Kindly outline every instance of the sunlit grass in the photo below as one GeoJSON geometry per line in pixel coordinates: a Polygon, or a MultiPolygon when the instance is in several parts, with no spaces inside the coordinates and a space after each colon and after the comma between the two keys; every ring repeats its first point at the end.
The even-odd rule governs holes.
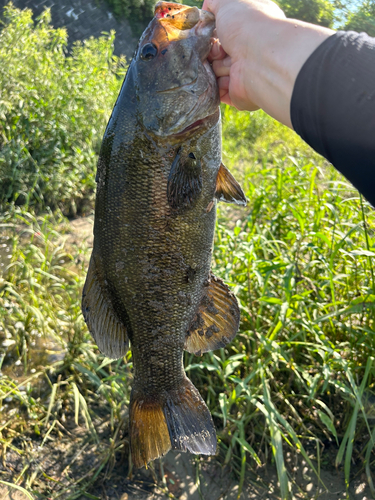
{"type": "MultiPolygon", "coordinates": [[[[242,165],[249,205],[240,211],[220,206],[212,270],[231,285],[240,301],[242,317],[240,332],[230,346],[199,358],[186,354],[185,363],[188,374],[199,389],[213,414],[220,441],[220,461],[231,464],[242,486],[247,469],[263,463],[272,455],[277,468],[283,499],[288,497],[292,479],[285,456],[287,448],[301,455],[319,475],[318,465],[324,458],[324,447],[331,443],[337,447],[336,465],[343,465],[348,486],[351,478],[351,462],[359,458],[354,454],[353,443],[357,443],[368,481],[372,487],[371,469],[374,465],[374,437],[371,397],[374,392],[374,317],[375,297],[373,280],[374,226],[371,209],[332,169],[305,156],[282,156],[275,160],[271,150],[270,159],[257,157],[258,152],[250,152],[242,165]]],[[[1,380],[2,399],[11,395],[16,411],[10,421],[2,424],[2,442],[9,447],[23,429],[36,428],[41,440],[55,439],[58,428],[68,417],[86,427],[93,447],[101,441],[95,427],[101,411],[101,421],[109,419],[114,439],[103,442],[102,459],[95,472],[99,474],[117,451],[127,449],[127,439],[120,438],[119,428],[124,425],[122,410],[128,404],[131,378],[131,360],[111,362],[98,353],[85,327],[80,311],[80,295],[87,265],[88,252],[84,245],[65,249],[61,234],[69,227],[62,217],[50,215],[39,220],[30,214],[17,211],[2,216],[12,256],[2,277],[0,299],[2,332],[8,340],[5,361],[19,362],[23,371],[19,383],[5,375],[1,380]],[[62,359],[31,374],[33,343],[39,334],[58,343],[65,354],[62,359]],[[36,396],[35,382],[39,378],[47,381],[44,393],[36,396]]],[[[95,480],[78,484],[76,492],[86,491],[95,480]]],[[[20,484],[34,490],[26,471],[20,484]]]]}
{"type": "MultiPolygon", "coordinates": [[[[335,449],[336,465],[343,468],[348,487],[352,479],[352,463],[361,464],[374,494],[375,398],[375,292],[374,279],[375,227],[373,210],[339,174],[291,131],[262,113],[241,113],[223,106],[223,160],[243,185],[249,200],[247,208],[220,205],[212,270],[230,285],[241,303],[241,330],[229,347],[198,357],[185,353],[186,371],[201,392],[214,417],[220,443],[218,461],[233,468],[241,491],[247,471],[270,461],[276,465],[283,500],[290,496],[293,475],[287,459],[288,452],[303,458],[318,475],[328,447],[335,449]]],[[[11,483],[41,498],[72,500],[90,492],[96,483],[111,472],[117,457],[123,456],[127,474],[131,475],[127,430],[127,413],[132,377],[131,353],[114,363],[101,355],[88,332],[79,309],[90,250],[84,240],[80,244],[65,243],[70,223],[58,212],[48,213],[48,198],[54,206],[66,206],[73,200],[91,199],[94,183],[93,173],[97,143],[120,82],[113,73],[119,61],[108,61],[110,42],[103,40],[77,49],[67,79],[81,90],[79,101],[90,103],[97,98],[95,77],[83,85],[78,73],[84,75],[93,67],[89,54],[98,52],[96,61],[109,81],[101,87],[96,130],[85,107],[62,116],[58,130],[45,130],[41,140],[47,150],[28,148],[36,138],[16,132],[25,128],[17,117],[23,109],[22,120],[29,120],[24,103],[11,112],[0,106],[8,136],[3,136],[0,178],[12,182],[0,197],[6,210],[0,217],[0,444],[3,462],[1,484],[11,483]],[[43,464],[31,464],[35,446],[49,453],[61,442],[74,444],[77,453],[58,478],[48,476],[43,464]],[[61,131],[67,134],[63,157],[56,171],[54,146],[61,131]],[[73,470],[81,450],[95,457],[89,470],[73,470]],[[84,148],[72,148],[80,122],[91,129],[81,136],[91,138],[84,148]],[[26,205],[21,209],[5,202],[10,199],[17,200],[21,191],[26,205]],[[18,456],[21,467],[16,473],[5,465],[18,456]],[[43,216],[35,215],[32,205],[47,212],[43,216]],[[85,167],[84,187],[80,184],[82,163],[85,167]]],[[[48,46],[52,33],[46,16],[40,25],[38,35],[48,46]]],[[[33,36],[29,12],[20,16],[23,36],[33,36]]],[[[59,88],[48,84],[42,88],[51,103],[59,88]]],[[[61,31],[57,61],[64,70],[63,53],[64,35],[61,31]]],[[[8,61],[14,72],[25,70],[18,59],[8,61]]],[[[66,95],[62,110],[78,103],[66,95]]],[[[39,112],[44,103],[33,101],[39,112]]],[[[7,34],[15,37],[15,26],[7,34]]]]}

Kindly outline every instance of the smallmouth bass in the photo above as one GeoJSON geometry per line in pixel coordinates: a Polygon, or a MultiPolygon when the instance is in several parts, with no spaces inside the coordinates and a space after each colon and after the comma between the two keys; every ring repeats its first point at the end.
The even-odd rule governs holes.
{"type": "Polygon", "coordinates": [[[155,8],[155,16],[141,37],[105,132],[98,163],[94,232],[94,245],[82,298],[82,310],[86,323],[100,350],[111,359],[124,356],[130,344],[133,358],[134,378],[130,402],[130,438],[132,459],[135,466],[140,467],[174,449],[209,455],[216,453],[216,433],[210,413],[198,391],[186,376],[183,366],[183,350],[199,355],[224,346],[233,339],[238,329],[240,316],[237,300],[223,281],[210,274],[217,200],[246,205],[246,198],[240,186],[221,162],[221,129],[218,86],[207,57],[210,51],[215,23],[212,13],[175,3],[159,2],[155,8]]]}

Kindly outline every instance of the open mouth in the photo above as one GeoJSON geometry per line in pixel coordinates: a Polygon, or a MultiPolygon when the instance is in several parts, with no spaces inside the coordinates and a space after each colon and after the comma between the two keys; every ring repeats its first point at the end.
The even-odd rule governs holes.
{"type": "Polygon", "coordinates": [[[206,121],[208,117],[202,119],[200,119],[195,122],[184,129],[180,132],[176,134],[174,134],[178,136],[186,133],[197,129],[206,121]]]}

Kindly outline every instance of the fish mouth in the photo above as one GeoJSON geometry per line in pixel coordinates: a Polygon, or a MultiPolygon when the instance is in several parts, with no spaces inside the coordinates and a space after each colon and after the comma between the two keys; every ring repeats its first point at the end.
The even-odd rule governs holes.
{"type": "Polygon", "coordinates": [[[197,8],[175,3],[160,1],[155,6],[154,16],[166,27],[178,29],[181,32],[190,30],[199,24],[200,29],[210,25],[214,25],[215,21],[215,16],[211,13],[197,8]]]}
{"type": "Polygon", "coordinates": [[[157,27],[155,33],[156,36],[154,41],[158,44],[160,48],[165,47],[171,42],[188,38],[192,36],[205,37],[210,37],[215,27],[215,18],[213,14],[207,11],[204,11],[196,7],[192,7],[184,5],[161,1],[157,3],[155,7],[154,18],[157,27]]]}
{"type": "Polygon", "coordinates": [[[189,132],[192,132],[196,130],[202,126],[207,121],[209,117],[205,117],[205,118],[200,119],[195,122],[176,134],[173,135],[176,136],[180,136],[184,135],[189,132]]]}

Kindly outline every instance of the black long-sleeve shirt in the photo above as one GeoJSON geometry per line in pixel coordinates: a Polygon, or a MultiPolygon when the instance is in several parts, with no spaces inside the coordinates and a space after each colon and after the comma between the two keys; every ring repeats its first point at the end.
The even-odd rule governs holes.
{"type": "Polygon", "coordinates": [[[294,130],[311,146],[328,160],[375,206],[375,39],[364,33],[342,32],[336,33],[324,41],[313,53],[305,63],[296,79],[291,102],[291,119],[294,130]]]}

